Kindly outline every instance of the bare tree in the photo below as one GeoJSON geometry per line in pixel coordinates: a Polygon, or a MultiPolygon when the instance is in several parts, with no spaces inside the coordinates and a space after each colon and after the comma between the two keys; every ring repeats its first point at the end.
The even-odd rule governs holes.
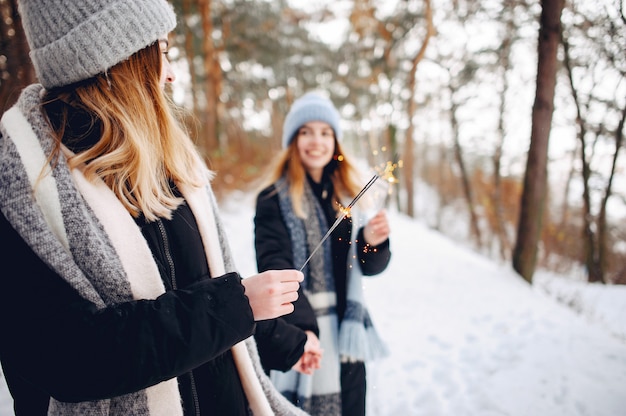
{"type": "Polygon", "coordinates": [[[29,49],[18,12],[17,4],[17,0],[10,0],[6,1],[0,1],[0,115],[12,105],[16,100],[19,92],[22,88],[36,80],[35,72],[29,57],[29,49]]]}
{"type": "Polygon", "coordinates": [[[574,108],[580,152],[581,179],[583,190],[582,222],[583,246],[581,256],[591,282],[610,282],[609,274],[612,268],[609,259],[614,257],[614,246],[611,241],[611,219],[607,212],[607,204],[613,193],[614,176],[617,169],[619,152],[622,145],[624,122],[624,89],[618,86],[624,82],[626,66],[626,56],[622,46],[626,38],[624,32],[624,21],[617,18],[618,8],[613,9],[611,4],[590,14],[583,2],[573,2],[567,10],[570,23],[564,27],[562,38],[564,63],[574,108]],[[607,95],[606,91],[615,91],[614,96],[607,95]],[[606,150],[614,145],[613,153],[606,150]]]}
{"type": "Polygon", "coordinates": [[[449,114],[450,122],[452,130],[453,150],[454,158],[458,167],[459,171],[462,189],[470,219],[470,233],[479,248],[482,243],[482,238],[474,200],[475,199],[470,177],[463,154],[463,150],[460,141],[460,127],[457,115],[460,105],[455,101],[458,89],[453,78],[452,78],[448,87],[450,91],[451,99],[449,114]]]}
{"type": "Polygon", "coordinates": [[[499,105],[497,129],[497,141],[492,158],[493,164],[493,177],[494,192],[490,195],[494,218],[493,223],[493,232],[495,233],[498,243],[499,254],[501,259],[507,259],[511,251],[511,244],[507,231],[507,224],[504,214],[502,180],[501,169],[502,171],[502,158],[504,143],[506,135],[505,117],[507,104],[506,97],[509,90],[509,73],[511,69],[511,54],[513,42],[515,41],[515,33],[516,29],[514,19],[514,8],[516,1],[506,0],[503,12],[504,25],[506,29],[504,37],[501,42],[499,52],[498,50],[499,66],[498,70],[501,74],[502,84],[499,94],[500,100],[499,105]]]}
{"type": "Polygon", "coordinates": [[[588,280],[592,282],[602,282],[602,272],[598,257],[597,248],[598,236],[594,230],[591,203],[590,178],[591,174],[590,159],[587,141],[588,131],[582,112],[582,105],[576,88],[574,84],[573,70],[570,58],[570,49],[568,39],[563,35],[562,40],[564,52],[564,66],[567,72],[575,108],[576,108],[576,123],[578,127],[578,138],[580,142],[582,169],[583,199],[583,214],[584,256],[584,261],[588,274],[588,280]]]}
{"type": "MultiPolygon", "coordinates": [[[[197,72],[194,63],[196,54],[193,46],[194,44],[194,38],[192,30],[186,22],[190,19],[194,11],[192,8],[193,1],[189,0],[182,0],[181,4],[182,14],[185,24],[182,25],[184,40],[183,44],[184,46],[185,56],[188,64],[190,79],[190,83],[193,87],[198,84],[197,72]]],[[[191,103],[195,118],[199,118],[198,108],[199,110],[198,99],[198,95],[195,88],[190,88],[189,92],[191,96],[191,103]]]]}
{"type": "Polygon", "coordinates": [[[609,255],[607,223],[607,203],[613,192],[612,186],[614,181],[617,168],[617,163],[620,150],[623,146],[624,140],[624,130],[626,119],[626,105],[622,110],[621,117],[615,132],[615,150],[611,165],[609,180],[606,186],[604,195],[601,202],[600,211],[598,218],[598,260],[602,273],[601,277],[603,282],[609,282],[616,279],[610,279],[606,274],[607,264],[609,260],[609,255]]]}
{"type": "Polygon", "coordinates": [[[198,11],[202,22],[203,34],[202,43],[203,47],[204,79],[205,102],[203,114],[204,128],[203,140],[200,140],[200,145],[208,154],[210,150],[217,149],[219,144],[218,117],[218,109],[222,78],[221,69],[217,57],[217,53],[213,39],[212,6],[212,0],[198,0],[198,11]]]}
{"type": "Polygon", "coordinates": [[[517,238],[513,254],[513,268],[526,280],[531,283],[535,269],[542,225],[547,185],[547,165],[548,145],[554,108],[554,98],[558,65],[557,53],[561,37],[561,15],[564,5],[564,0],[541,0],[542,8],[538,41],[538,57],[535,100],[533,105],[531,135],[522,195],[520,205],[520,215],[518,225],[517,238]]]}
{"type": "Polygon", "coordinates": [[[417,67],[419,63],[423,58],[430,39],[435,34],[432,17],[432,12],[430,0],[425,0],[425,12],[427,28],[425,37],[419,50],[413,58],[407,84],[409,93],[407,113],[408,117],[408,126],[405,138],[404,161],[404,171],[405,185],[407,192],[407,207],[406,214],[412,217],[414,216],[414,136],[414,125],[413,121],[417,108],[417,104],[415,99],[416,85],[416,77],[417,67]]]}
{"type": "Polygon", "coordinates": [[[403,130],[405,139],[402,158],[401,185],[406,191],[406,207],[401,208],[410,216],[414,216],[414,167],[415,163],[414,140],[415,127],[413,122],[418,106],[416,95],[417,89],[416,75],[418,64],[422,61],[431,37],[435,34],[430,0],[415,0],[400,2],[392,14],[383,18],[377,16],[376,2],[369,0],[355,0],[349,19],[352,32],[343,50],[350,53],[346,60],[346,64],[353,68],[345,80],[360,117],[369,117],[382,104],[392,107],[395,114],[400,116],[393,117],[388,113],[384,121],[386,125],[379,135],[387,150],[387,160],[395,160],[398,150],[398,137],[403,130]],[[400,119],[408,121],[406,129],[395,124],[400,119]],[[412,50],[416,48],[416,53],[407,54],[406,50],[412,50]],[[362,74],[356,78],[353,74],[362,74]]]}

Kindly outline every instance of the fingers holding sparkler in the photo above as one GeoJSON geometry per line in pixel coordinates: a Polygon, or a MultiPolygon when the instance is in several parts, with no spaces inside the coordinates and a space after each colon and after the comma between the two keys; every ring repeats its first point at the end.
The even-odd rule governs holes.
{"type": "Polygon", "coordinates": [[[379,175],[375,174],[368,182],[358,193],[354,198],[349,204],[348,206],[340,210],[340,214],[333,225],[329,229],[300,268],[299,270],[302,271],[306,265],[328,237],[330,236],[332,232],[346,216],[349,216],[351,209],[375,182],[379,179],[379,175]]]}
{"type": "Polygon", "coordinates": [[[303,280],[303,275],[300,271],[290,270],[270,270],[241,280],[243,285],[256,321],[275,318],[293,312],[294,308],[293,302],[298,299],[298,291],[300,284],[303,280]]]}

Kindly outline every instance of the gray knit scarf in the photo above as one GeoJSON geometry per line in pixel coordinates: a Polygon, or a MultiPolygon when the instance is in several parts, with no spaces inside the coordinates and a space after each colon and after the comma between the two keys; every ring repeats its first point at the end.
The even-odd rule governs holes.
{"type": "MultiPolygon", "coordinates": [[[[47,160],[54,143],[48,124],[41,111],[41,95],[45,92],[40,85],[31,85],[22,92],[17,104],[3,115],[0,127],[3,136],[0,140],[0,210],[33,251],[83,297],[101,308],[134,299],[152,299],[164,292],[164,287],[149,248],[139,229],[115,196],[102,181],[93,183],[86,180],[80,169],[69,170],[64,154],[52,167],[47,160]],[[44,167],[46,175],[40,176],[44,167]]],[[[78,403],[64,403],[51,398],[48,415],[83,415],[104,416],[153,415],[174,416],[183,414],[177,382],[175,378],[140,391],[110,399],[78,403]]],[[[233,347],[233,354],[253,415],[305,415],[277,392],[263,372],[253,336],[233,347]]],[[[218,276],[234,269],[232,258],[217,212],[217,204],[209,186],[202,189],[181,189],[196,218],[205,248],[212,275],[218,276]]]]}
{"type": "MultiPolygon", "coordinates": [[[[343,320],[339,326],[336,310],[336,298],[333,281],[331,243],[329,239],[324,242],[321,249],[313,256],[303,271],[305,275],[303,286],[306,294],[315,312],[320,332],[320,343],[324,351],[321,368],[312,375],[305,375],[292,370],[285,373],[274,371],[270,372],[272,381],[281,392],[294,403],[311,414],[323,416],[341,415],[341,405],[340,366],[342,361],[371,361],[388,355],[388,350],[375,329],[364,303],[360,267],[357,260],[355,233],[348,256],[347,306],[343,320]]],[[[300,268],[319,243],[329,227],[321,206],[315,197],[307,181],[305,181],[303,200],[303,208],[307,216],[306,220],[297,217],[294,212],[286,179],[283,177],[276,182],[280,209],[291,239],[295,267],[300,268]]],[[[359,215],[354,209],[351,216],[354,222],[358,221],[359,215]]],[[[359,228],[361,224],[356,224],[355,229],[359,228]]]]}

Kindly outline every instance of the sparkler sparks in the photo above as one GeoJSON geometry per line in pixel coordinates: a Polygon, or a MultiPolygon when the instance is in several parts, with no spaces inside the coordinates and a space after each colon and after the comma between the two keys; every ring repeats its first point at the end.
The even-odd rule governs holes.
{"type": "Polygon", "coordinates": [[[321,240],[308,257],[299,270],[301,272],[317,251],[322,245],[332,232],[339,224],[344,218],[350,214],[351,209],[365,193],[381,176],[376,173],[346,207],[340,210],[340,214],[336,220],[326,233],[321,240]]]}
{"type": "MultiPolygon", "coordinates": [[[[393,160],[390,160],[376,166],[372,169],[380,175],[382,186],[375,190],[374,194],[370,196],[369,200],[370,210],[372,209],[376,212],[388,204],[394,189],[394,185],[399,183],[399,180],[397,176],[397,169],[401,168],[403,164],[402,160],[399,160],[397,155],[394,155],[393,160]],[[387,195],[383,196],[383,191],[387,195]]],[[[384,152],[385,148],[382,149],[384,152]]]]}
{"type": "Polygon", "coordinates": [[[378,173],[381,178],[390,183],[394,184],[399,182],[398,178],[394,174],[394,170],[401,168],[403,164],[403,160],[398,160],[397,155],[393,158],[398,162],[387,161],[382,168],[377,166],[375,169],[378,173]]]}
{"type": "MultiPolygon", "coordinates": [[[[363,188],[359,192],[349,204],[345,207],[340,208],[339,213],[340,214],[336,220],[323,237],[300,268],[299,270],[302,271],[314,255],[344,218],[350,215],[352,208],[359,200],[372,186],[379,178],[390,184],[395,184],[399,182],[398,178],[394,174],[395,170],[402,167],[403,161],[398,159],[396,154],[393,159],[398,161],[397,162],[389,161],[386,162],[383,167],[377,167],[374,169],[376,172],[363,188]]],[[[389,194],[391,194],[391,186],[389,189],[389,194]]],[[[382,151],[386,150],[384,147],[382,151]]]]}

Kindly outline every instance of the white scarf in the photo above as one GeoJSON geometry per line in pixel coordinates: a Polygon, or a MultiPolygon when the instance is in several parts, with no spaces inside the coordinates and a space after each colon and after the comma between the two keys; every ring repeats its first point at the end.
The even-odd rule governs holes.
{"type": "MultiPolygon", "coordinates": [[[[86,180],[80,168],[69,171],[64,154],[54,166],[47,165],[47,155],[53,146],[47,123],[40,112],[39,96],[44,92],[40,85],[32,85],[24,90],[17,104],[3,115],[1,125],[4,138],[0,143],[0,208],[9,221],[36,253],[84,297],[100,307],[132,299],[154,299],[165,291],[160,275],[149,248],[138,227],[113,193],[101,180],[95,183],[86,180]],[[101,253],[100,262],[94,262],[83,250],[86,246],[94,253],[101,253]],[[77,221],[85,227],[65,227],[70,221],[77,221]],[[92,276],[106,276],[106,282],[86,278],[92,276]],[[44,166],[49,170],[43,179],[39,176],[44,166]]],[[[48,415],[119,415],[138,414],[174,416],[183,414],[177,382],[174,378],[141,391],[110,399],[78,403],[64,403],[51,399],[48,415]]],[[[232,347],[232,352],[247,399],[254,415],[299,415],[303,414],[285,401],[273,387],[261,368],[253,336],[232,347]]],[[[208,184],[204,189],[181,188],[181,190],[197,221],[212,276],[219,276],[234,269],[228,246],[218,217],[214,196],[208,184]]]]}

